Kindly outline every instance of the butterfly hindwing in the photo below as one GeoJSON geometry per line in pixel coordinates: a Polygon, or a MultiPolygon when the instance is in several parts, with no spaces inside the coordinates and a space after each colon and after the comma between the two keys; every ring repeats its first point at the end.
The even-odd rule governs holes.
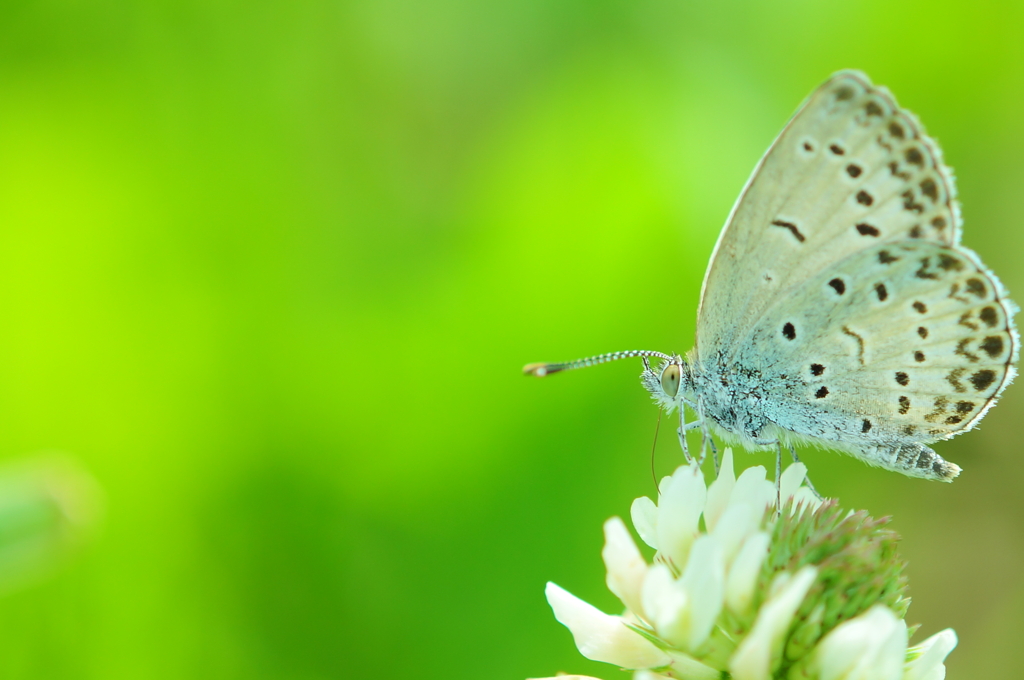
{"type": "Polygon", "coordinates": [[[768,389],[777,424],[798,434],[835,442],[854,453],[881,443],[891,445],[938,441],[971,428],[994,402],[1013,375],[1019,341],[1011,319],[1015,309],[995,276],[967,249],[918,240],[907,240],[857,251],[797,287],[789,295],[776,301],[741,341],[736,364],[757,367],[766,382],[778,382],[777,389],[768,389]]]}

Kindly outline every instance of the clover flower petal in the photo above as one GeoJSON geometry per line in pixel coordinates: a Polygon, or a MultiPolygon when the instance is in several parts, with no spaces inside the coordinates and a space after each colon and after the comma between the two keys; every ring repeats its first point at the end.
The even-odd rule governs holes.
{"type": "Polygon", "coordinates": [[[943,680],[945,676],[944,660],[956,646],[958,641],[955,632],[951,629],[946,629],[928,638],[920,644],[912,648],[908,654],[909,659],[905,667],[906,672],[903,680],[943,680]]]}
{"type": "Polygon", "coordinates": [[[643,542],[657,551],[658,545],[656,525],[658,510],[657,505],[649,497],[643,496],[634,500],[631,506],[630,516],[635,529],[643,542]]]}
{"type": "Polygon", "coordinates": [[[697,536],[699,523],[706,499],[706,487],[702,473],[694,464],[679,469],[664,486],[658,508],[657,518],[655,527],[659,552],[678,569],[685,565],[690,547],[697,536]]]}
{"type": "Polygon", "coordinates": [[[638,614],[642,614],[641,599],[641,590],[648,567],[624,523],[617,517],[613,517],[604,524],[605,544],[602,553],[607,572],[606,582],[610,591],[617,596],[626,608],[638,614]]]}
{"type": "Polygon", "coordinates": [[[587,658],[612,664],[628,669],[656,668],[667,665],[671,659],[647,639],[630,629],[623,618],[606,614],[549,581],[545,593],[557,620],[569,629],[581,654],[587,658]]]}
{"type": "Polygon", "coordinates": [[[902,680],[907,647],[907,628],[905,622],[885,606],[875,605],[866,612],[839,625],[823,638],[816,651],[817,664],[820,680],[902,680]]]}
{"type": "Polygon", "coordinates": [[[669,567],[661,562],[652,565],[643,584],[642,595],[643,608],[647,615],[648,621],[661,638],[681,648],[685,643],[685,617],[689,603],[688,595],[676,579],[669,567]]]}
{"type": "Polygon", "coordinates": [[[817,571],[812,567],[805,567],[793,576],[783,573],[777,576],[772,588],[775,593],[761,608],[750,633],[741,643],[731,661],[729,669],[736,680],[768,680],[781,653],[783,638],[790,626],[792,619],[814,581],[817,571]]]}
{"type": "Polygon", "coordinates": [[[717,477],[708,488],[707,498],[704,513],[705,523],[709,531],[714,531],[719,520],[729,504],[736,481],[733,465],[733,454],[731,448],[726,448],[724,452],[721,466],[717,477]]]}
{"type": "Polygon", "coordinates": [[[725,584],[725,567],[722,549],[714,537],[704,534],[694,542],[686,568],[679,581],[689,600],[688,615],[688,636],[686,649],[693,652],[707,640],[723,607],[725,584]]]}
{"type": "Polygon", "coordinates": [[[751,606],[758,578],[762,565],[767,557],[771,540],[768,532],[760,531],[747,537],[730,567],[726,584],[726,604],[734,614],[743,614],[751,606]]]}

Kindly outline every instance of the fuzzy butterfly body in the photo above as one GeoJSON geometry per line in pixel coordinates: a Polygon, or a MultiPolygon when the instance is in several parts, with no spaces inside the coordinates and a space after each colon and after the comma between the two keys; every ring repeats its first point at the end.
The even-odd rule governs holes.
{"type": "Polygon", "coordinates": [[[569,364],[531,365],[527,372],[542,374],[628,356],[661,356],[664,360],[657,370],[645,369],[641,379],[654,398],[670,409],[686,404],[719,433],[752,449],[800,440],[847,452],[869,463],[913,476],[950,481],[960,470],[925,445],[973,428],[1013,377],[1020,343],[1012,318],[1017,309],[994,274],[982,265],[977,255],[960,245],[960,219],[952,174],[943,164],[939,148],[910,113],[899,108],[890,94],[859,72],[845,71],[835,74],[808,98],[756,167],[720,235],[702,287],[695,346],[685,359],[653,352],[616,353],[569,364]]]}

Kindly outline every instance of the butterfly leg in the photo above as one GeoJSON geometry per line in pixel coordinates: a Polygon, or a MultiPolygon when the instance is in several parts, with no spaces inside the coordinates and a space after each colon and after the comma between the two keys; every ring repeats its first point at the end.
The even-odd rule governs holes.
{"type": "MultiPolygon", "coordinates": [[[[818,500],[824,500],[820,493],[816,489],[809,477],[809,475],[805,475],[804,484],[808,487],[818,500]]],[[[788,446],[793,462],[797,463],[801,462],[794,447],[790,443],[788,446]]]]}
{"type": "Polygon", "coordinates": [[[717,477],[720,471],[720,468],[718,456],[718,449],[709,431],[705,428],[703,432],[710,447],[714,464],[715,472],[717,477]]]}
{"type": "MultiPolygon", "coordinates": [[[[698,465],[702,466],[706,457],[708,441],[710,440],[708,429],[704,424],[705,420],[703,408],[703,399],[698,399],[697,410],[699,417],[699,421],[702,425],[701,430],[701,452],[698,465]]],[[[716,477],[718,472],[717,453],[714,454],[716,477]]]]}
{"type": "Polygon", "coordinates": [[[677,432],[682,450],[687,463],[691,463],[693,462],[689,452],[688,444],[686,438],[686,432],[688,428],[685,418],[685,410],[680,403],[679,408],[680,425],[677,432]]]}
{"type": "MultiPolygon", "coordinates": [[[[685,433],[696,428],[703,427],[703,420],[698,420],[690,422],[686,422],[681,418],[682,425],[677,431],[682,449],[685,457],[688,463],[693,462],[693,460],[689,453],[688,444],[685,437],[685,433]]],[[[699,463],[699,464],[703,462],[703,453],[699,463]]]]}

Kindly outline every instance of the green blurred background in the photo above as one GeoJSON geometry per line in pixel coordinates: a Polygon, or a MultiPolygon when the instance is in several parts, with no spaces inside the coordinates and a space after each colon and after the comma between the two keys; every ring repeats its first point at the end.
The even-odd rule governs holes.
{"type": "MultiPolygon", "coordinates": [[[[199,2],[0,1],[0,460],[51,448],[73,453],[104,489],[107,518],[96,540],[50,579],[0,598],[0,678],[521,678],[564,670],[610,676],[610,668],[584,661],[543,601],[548,578],[611,612],[617,605],[603,585],[601,522],[654,489],[648,465],[657,412],[638,383],[636,360],[538,382],[520,375],[521,364],[635,347],[684,352],[691,346],[698,290],[716,234],[754,164],[802,99],[835,69],[862,68],[922,118],[958,172],[967,243],[1024,299],[1024,126],[1024,6],[1019,2],[669,2],[661,0],[433,0],[199,2]]],[[[949,660],[950,678],[1015,677],[1023,663],[1024,459],[1015,425],[1024,419],[1024,387],[1016,385],[976,431],[937,448],[966,471],[952,486],[907,479],[822,451],[805,454],[818,487],[876,515],[891,514],[903,535],[914,600],[909,616],[926,635],[952,625],[962,641],[949,660]]],[[[664,473],[679,463],[678,446],[663,427],[657,463],[664,473]]]]}

